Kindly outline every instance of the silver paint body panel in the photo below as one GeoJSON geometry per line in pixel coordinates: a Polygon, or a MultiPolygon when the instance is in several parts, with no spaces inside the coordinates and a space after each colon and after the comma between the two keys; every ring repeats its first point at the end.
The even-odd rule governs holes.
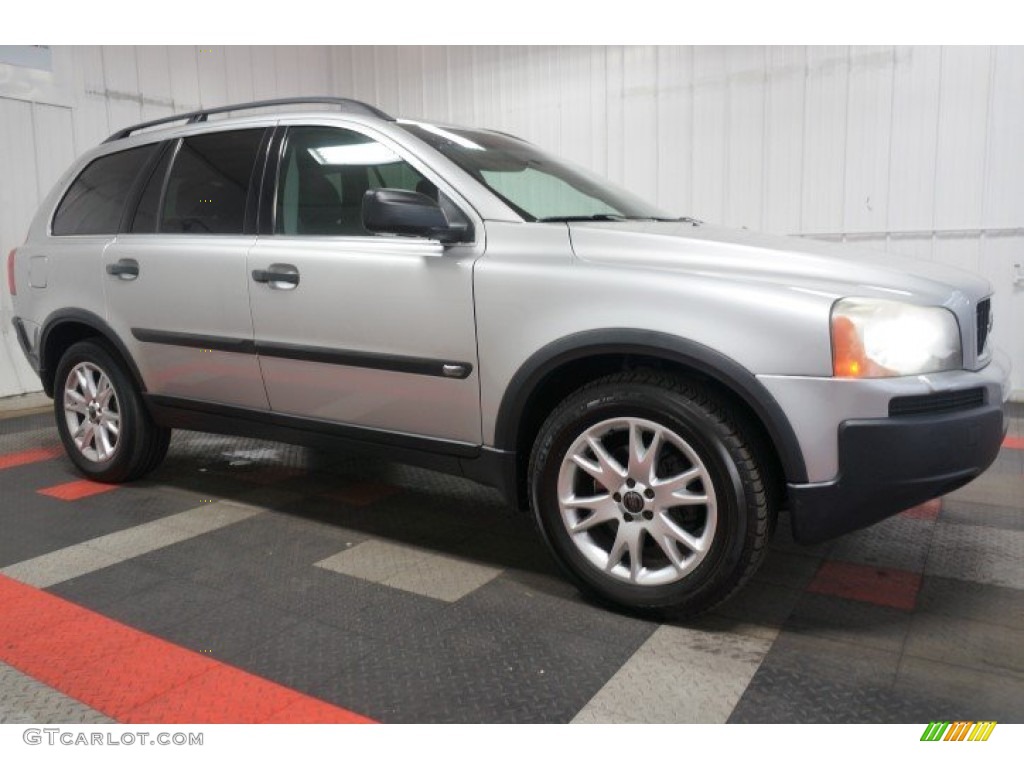
{"type": "Polygon", "coordinates": [[[253,341],[253,331],[246,266],[247,255],[256,237],[191,234],[121,234],[105,249],[103,265],[131,258],[139,263],[139,277],[129,281],[103,274],[107,321],[126,345],[151,393],[263,410],[269,406],[255,355],[137,341],[132,334],[133,327],[253,341]]]}
{"type": "Polygon", "coordinates": [[[249,256],[249,270],[266,268],[270,263],[287,263],[298,267],[301,283],[293,290],[276,290],[265,284],[251,283],[251,306],[256,336],[260,341],[467,363],[474,368],[468,377],[461,379],[263,356],[259,357],[270,405],[275,412],[477,444],[481,442],[476,344],[473,311],[473,264],[478,255],[472,247],[443,251],[441,245],[396,238],[282,237],[262,237],[249,256]]]}

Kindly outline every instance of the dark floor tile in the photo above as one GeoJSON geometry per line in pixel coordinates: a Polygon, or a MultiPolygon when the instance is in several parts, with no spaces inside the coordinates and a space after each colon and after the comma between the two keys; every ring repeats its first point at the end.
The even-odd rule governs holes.
{"type": "Polygon", "coordinates": [[[359,534],[331,525],[275,512],[256,516],[207,534],[204,539],[212,544],[221,543],[227,548],[244,551],[246,555],[244,567],[256,570],[286,570],[307,567],[345,548],[347,543],[355,543],[360,540],[359,534]]]}
{"type": "Polygon", "coordinates": [[[745,622],[759,624],[765,627],[779,627],[783,626],[802,595],[802,591],[763,582],[751,581],[720,605],[711,611],[710,615],[741,620],[745,622]]]}
{"type": "Polygon", "coordinates": [[[375,660],[380,644],[356,633],[347,632],[312,621],[302,620],[234,654],[232,663],[243,669],[309,695],[326,700],[354,711],[360,711],[359,703],[345,700],[342,687],[335,681],[344,670],[378,664],[375,660]]]}
{"type": "Polygon", "coordinates": [[[168,578],[166,574],[139,564],[134,560],[129,560],[57,584],[49,588],[49,592],[96,611],[101,611],[111,604],[125,601],[135,594],[155,587],[168,578]]]}
{"type": "Polygon", "coordinates": [[[894,516],[867,528],[850,533],[837,539],[829,555],[830,559],[857,563],[918,573],[923,572],[934,528],[934,521],[898,516],[894,516]]]}
{"type": "Polygon", "coordinates": [[[602,641],[609,646],[628,650],[638,648],[657,629],[657,623],[592,605],[577,596],[568,599],[544,593],[502,576],[491,581],[464,597],[444,613],[442,620],[455,633],[460,626],[465,628],[464,634],[469,635],[476,631],[496,634],[557,633],[602,641]]]}
{"type": "Polygon", "coordinates": [[[946,711],[938,711],[927,718],[928,723],[933,720],[968,721],[991,720],[1016,723],[1024,722],[1024,698],[1021,681],[1017,678],[906,656],[901,662],[893,690],[944,699],[950,702],[946,711]]]}
{"type": "Polygon", "coordinates": [[[770,584],[798,590],[804,590],[813,578],[821,564],[822,558],[814,555],[778,550],[769,550],[763,563],[754,576],[753,581],[761,583],[770,584]]]}
{"type": "Polygon", "coordinates": [[[406,632],[342,672],[337,679],[339,699],[352,708],[386,722],[476,723],[481,722],[568,722],[629,657],[633,651],[611,647],[600,640],[532,629],[511,634],[497,626],[460,625],[458,632],[444,622],[411,625],[406,632]]]}
{"type": "Polygon", "coordinates": [[[897,654],[901,652],[909,626],[911,616],[904,610],[834,597],[809,593],[803,596],[795,607],[786,624],[786,632],[817,636],[856,645],[865,646],[897,654]]]}
{"type": "Polygon", "coordinates": [[[763,672],[759,670],[751,684],[744,693],[729,719],[729,723],[789,723],[868,724],[919,723],[923,726],[937,717],[936,713],[955,710],[952,700],[915,690],[897,690],[885,687],[853,685],[842,683],[817,684],[812,680],[770,668],[763,672]]]}
{"type": "Polygon", "coordinates": [[[287,574],[253,598],[292,612],[311,620],[349,632],[357,632],[382,642],[387,642],[400,635],[411,625],[433,620],[438,613],[450,607],[448,603],[315,567],[306,571],[287,574]]]}
{"type": "MultiPolygon", "coordinates": [[[[302,620],[296,615],[270,607],[264,604],[237,597],[228,602],[219,604],[162,629],[160,635],[167,640],[190,649],[230,663],[236,663],[247,656],[250,649],[290,630],[302,620]]],[[[303,649],[295,648],[295,653],[302,653],[303,649]]]]}
{"type": "Polygon", "coordinates": [[[200,585],[188,580],[169,577],[119,600],[105,605],[103,609],[104,615],[143,631],[158,635],[166,628],[189,621],[195,616],[227,603],[231,600],[231,596],[225,592],[200,585]]]}
{"type": "Polygon", "coordinates": [[[1024,591],[982,583],[925,575],[918,599],[918,610],[930,613],[970,620],[1024,631],[1024,591]]]}
{"type": "Polygon", "coordinates": [[[904,653],[909,656],[971,668],[1016,679],[1019,685],[1024,686],[1024,630],[1017,629],[931,613],[921,612],[912,618],[906,641],[904,653]]]}
{"type": "Polygon", "coordinates": [[[936,704],[927,698],[894,693],[892,689],[899,661],[898,654],[818,637],[783,632],[774,643],[731,715],[730,722],[757,723],[871,723],[928,721],[927,711],[936,704]]]}

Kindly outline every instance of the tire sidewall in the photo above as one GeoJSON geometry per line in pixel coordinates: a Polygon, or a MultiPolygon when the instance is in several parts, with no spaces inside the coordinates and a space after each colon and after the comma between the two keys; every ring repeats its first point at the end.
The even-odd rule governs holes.
{"type": "Polygon", "coordinates": [[[677,608],[683,606],[696,612],[718,600],[731,589],[731,577],[743,564],[745,549],[750,545],[747,495],[721,425],[693,401],[673,392],[654,386],[634,385],[626,389],[598,388],[579,401],[571,400],[551,417],[542,429],[538,448],[531,463],[531,505],[541,532],[563,566],[587,591],[606,601],[640,610],[677,608]],[[696,451],[707,468],[716,495],[717,509],[717,528],[709,551],[695,570],[677,582],[655,586],[637,586],[606,575],[585,558],[573,542],[562,520],[558,502],[557,485],[560,468],[570,446],[587,429],[602,421],[622,417],[643,418],[661,425],[676,433],[696,451]]]}

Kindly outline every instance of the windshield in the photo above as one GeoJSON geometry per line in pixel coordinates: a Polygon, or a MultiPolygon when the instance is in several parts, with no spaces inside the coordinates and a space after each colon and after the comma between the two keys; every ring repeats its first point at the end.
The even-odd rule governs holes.
{"type": "Polygon", "coordinates": [[[403,127],[439,151],[487,187],[528,221],[613,220],[635,219],[656,220],[677,220],[665,212],[587,171],[550,155],[523,141],[503,134],[447,127],[443,128],[425,123],[402,121],[403,127]]]}

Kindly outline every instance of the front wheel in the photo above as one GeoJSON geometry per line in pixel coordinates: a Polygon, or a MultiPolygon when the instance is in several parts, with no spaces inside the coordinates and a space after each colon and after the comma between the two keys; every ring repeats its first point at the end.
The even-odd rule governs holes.
{"type": "Polygon", "coordinates": [[[599,598],[633,610],[686,616],[706,611],[729,596],[751,576],[761,562],[773,522],[763,469],[741,422],[713,393],[678,378],[650,373],[628,373],[600,379],[577,391],[550,415],[540,430],[530,461],[531,503],[540,530],[556,557],[585,590],[599,598]]]}

